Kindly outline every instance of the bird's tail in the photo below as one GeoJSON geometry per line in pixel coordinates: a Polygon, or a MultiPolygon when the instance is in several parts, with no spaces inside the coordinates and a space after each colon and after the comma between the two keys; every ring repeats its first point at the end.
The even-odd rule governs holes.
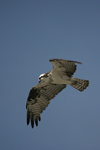
{"type": "Polygon", "coordinates": [[[82,91],[87,88],[88,85],[89,87],[89,80],[85,80],[76,78],[71,78],[72,84],[70,85],[80,91],[82,91]]]}

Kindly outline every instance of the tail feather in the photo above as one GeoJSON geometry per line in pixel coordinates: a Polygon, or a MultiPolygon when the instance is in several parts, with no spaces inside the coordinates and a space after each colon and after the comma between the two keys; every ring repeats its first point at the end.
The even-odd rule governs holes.
{"type": "Polygon", "coordinates": [[[71,78],[72,80],[71,79],[72,83],[71,86],[75,88],[80,91],[82,91],[87,88],[88,85],[89,87],[89,80],[85,80],[76,78],[71,78]]]}

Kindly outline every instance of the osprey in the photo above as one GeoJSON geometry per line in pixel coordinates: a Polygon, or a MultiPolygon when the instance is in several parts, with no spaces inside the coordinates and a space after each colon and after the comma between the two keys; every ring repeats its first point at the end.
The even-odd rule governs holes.
{"type": "Polygon", "coordinates": [[[72,76],[76,70],[76,63],[81,64],[81,62],[67,60],[61,59],[50,59],[49,61],[53,64],[53,68],[50,72],[41,74],[39,77],[39,84],[36,85],[30,90],[29,95],[27,99],[26,107],[27,111],[27,126],[29,123],[31,119],[31,123],[32,129],[34,126],[34,120],[37,127],[38,125],[38,121],[42,120],[41,119],[41,114],[46,108],[50,102],[51,98],[52,99],[60,92],[67,86],[65,85],[70,85],[80,91],[82,91],[87,88],[87,87],[89,84],[89,80],[85,80],[76,78],[73,78],[72,76]]]}

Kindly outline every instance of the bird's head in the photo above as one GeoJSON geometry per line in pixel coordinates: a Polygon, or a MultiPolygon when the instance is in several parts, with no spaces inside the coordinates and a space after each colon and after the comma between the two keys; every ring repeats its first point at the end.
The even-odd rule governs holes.
{"type": "Polygon", "coordinates": [[[45,80],[48,76],[48,74],[46,73],[44,73],[40,75],[39,78],[39,83],[43,81],[45,81],[45,80]]]}

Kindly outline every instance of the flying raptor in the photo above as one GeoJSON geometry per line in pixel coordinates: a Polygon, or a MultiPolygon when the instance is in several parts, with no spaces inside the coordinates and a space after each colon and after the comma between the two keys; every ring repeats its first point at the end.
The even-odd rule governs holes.
{"type": "Polygon", "coordinates": [[[34,121],[37,127],[38,125],[38,121],[42,120],[41,119],[41,114],[46,108],[50,102],[51,98],[52,99],[60,92],[67,86],[65,85],[70,85],[80,91],[82,91],[87,88],[87,87],[89,84],[89,80],[85,80],[72,77],[72,76],[76,70],[76,63],[81,64],[81,62],[74,61],[61,59],[50,59],[49,61],[53,64],[53,68],[50,72],[41,74],[39,77],[39,84],[36,85],[30,90],[29,95],[27,99],[26,107],[27,111],[27,126],[31,120],[31,125],[33,129],[34,125],[34,121]]]}

